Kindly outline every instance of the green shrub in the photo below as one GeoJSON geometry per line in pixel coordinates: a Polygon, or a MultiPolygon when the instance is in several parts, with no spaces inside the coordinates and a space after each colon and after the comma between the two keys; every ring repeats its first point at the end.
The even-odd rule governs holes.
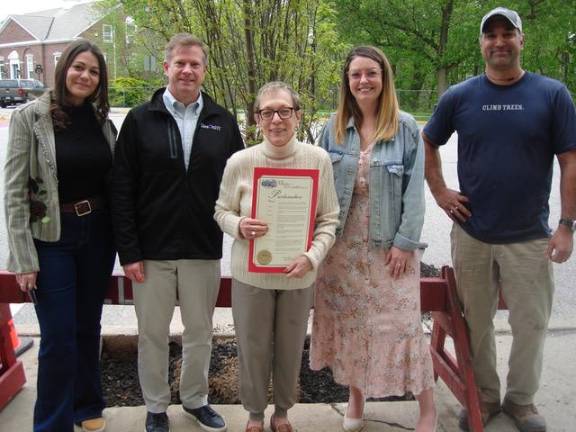
{"type": "Polygon", "coordinates": [[[111,80],[109,86],[109,93],[110,105],[116,107],[134,107],[150,99],[151,95],[157,87],[151,82],[140,79],[129,77],[119,77],[114,80],[111,80]]]}

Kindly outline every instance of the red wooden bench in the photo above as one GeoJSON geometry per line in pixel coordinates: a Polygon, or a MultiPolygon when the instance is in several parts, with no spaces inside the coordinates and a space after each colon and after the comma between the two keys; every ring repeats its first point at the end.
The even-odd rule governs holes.
{"type": "MultiPolygon", "coordinates": [[[[453,269],[443,266],[441,278],[421,278],[421,308],[423,312],[432,312],[433,324],[431,343],[431,351],[436,379],[440,377],[463,406],[467,408],[469,414],[470,428],[474,432],[483,432],[478,393],[471,366],[468,334],[460,305],[456,296],[456,286],[453,269]],[[444,348],[447,335],[453,338],[455,355],[444,348]]],[[[0,271],[0,410],[4,407],[24,385],[25,379],[22,363],[16,357],[14,349],[18,339],[8,304],[29,302],[29,297],[20,290],[13,275],[0,271]]],[[[133,304],[131,281],[122,276],[112,276],[106,302],[110,304],[133,304]]],[[[217,307],[231,307],[231,278],[222,278],[217,307]]]]}

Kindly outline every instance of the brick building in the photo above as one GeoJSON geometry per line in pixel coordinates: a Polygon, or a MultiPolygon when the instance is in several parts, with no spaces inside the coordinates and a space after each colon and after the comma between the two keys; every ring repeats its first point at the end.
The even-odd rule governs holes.
{"type": "Polygon", "coordinates": [[[55,67],[64,48],[72,41],[79,38],[86,38],[96,43],[106,55],[110,78],[115,78],[116,74],[124,71],[126,62],[129,57],[128,51],[134,37],[135,27],[131,18],[123,16],[118,8],[104,12],[96,6],[94,2],[87,2],[68,7],[41,11],[20,15],[9,15],[0,26],[0,78],[33,78],[44,82],[47,87],[53,86],[55,67]]]}

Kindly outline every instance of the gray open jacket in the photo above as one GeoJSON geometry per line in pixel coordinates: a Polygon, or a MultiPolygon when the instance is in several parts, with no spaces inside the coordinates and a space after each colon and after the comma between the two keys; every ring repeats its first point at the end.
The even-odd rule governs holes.
{"type": "MultiPolygon", "coordinates": [[[[49,109],[51,96],[49,92],[39,98],[16,109],[12,114],[9,127],[9,138],[4,170],[5,176],[4,204],[9,246],[8,270],[15,273],[34,272],[39,270],[38,259],[33,239],[45,241],[57,241],[60,237],[60,205],[59,201],[54,129],[49,109]],[[46,206],[45,217],[31,220],[30,201],[40,202],[46,206]],[[38,186],[36,192],[29,186],[32,179],[38,186]]],[[[106,120],[103,126],[103,133],[110,146],[113,155],[115,142],[115,130],[110,120],[106,120]]]]}
{"type": "MultiPolygon", "coordinates": [[[[426,248],[426,244],[420,242],[425,210],[424,183],[424,147],[417,123],[411,115],[400,111],[400,117],[398,131],[392,140],[376,142],[371,154],[369,181],[370,219],[369,236],[372,246],[387,249],[394,245],[403,250],[413,250],[419,248],[426,248]]],[[[335,235],[341,236],[344,229],[352,198],[355,181],[357,175],[360,152],[360,136],[351,118],[347,125],[347,132],[343,143],[336,144],[334,127],[335,117],[334,114],[324,127],[318,144],[328,152],[332,160],[336,189],[340,207],[339,220],[340,224],[335,235]]]]}

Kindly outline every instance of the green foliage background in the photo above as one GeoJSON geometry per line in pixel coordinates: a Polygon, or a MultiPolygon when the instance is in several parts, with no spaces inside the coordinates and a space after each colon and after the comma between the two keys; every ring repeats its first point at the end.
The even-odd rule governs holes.
{"type": "MultiPolygon", "coordinates": [[[[482,16],[493,7],[502,5],[517,10],[523,19],[526,42],[523,54],[523,65],[525,69],[547,75],[565,82],[572,93],[576,92],[576,0],[508,0],[505,4],[492,0],[121,0],[102,0],[103,7],[121,7],[124,13],[134,18],[138,28],[136,45],[163,59],[163,46],[172,35],[182,31],[191,32],[204,40],[210,48],[209,72],[205,85],[205,90],[244,122],[248,142],[257,141],[252,105],[258,88],[270,80],[283,80],[292,85],[302,97],[305,116],[300,134],[303,139],[313,141],[319,132],[314,126],[319,118],[335,108],[343,60],[350,47],[361,44],[377,45],[386,53],[394,67],[399,98],[403,109],[420,115],[430,113],[439,95],[450,85],[482,72],[483,64],[478,45],[479,25],[482,16]]],[[[133,90],[144,83],[117,79],[115,99],[122,91],[128,105],[142,99],[133,90]]],[[[132,78],[142,78],[133,67],[129,70],[132,78]]],[[[154,79],[163,80],[160,67],[154,79]]]]}

